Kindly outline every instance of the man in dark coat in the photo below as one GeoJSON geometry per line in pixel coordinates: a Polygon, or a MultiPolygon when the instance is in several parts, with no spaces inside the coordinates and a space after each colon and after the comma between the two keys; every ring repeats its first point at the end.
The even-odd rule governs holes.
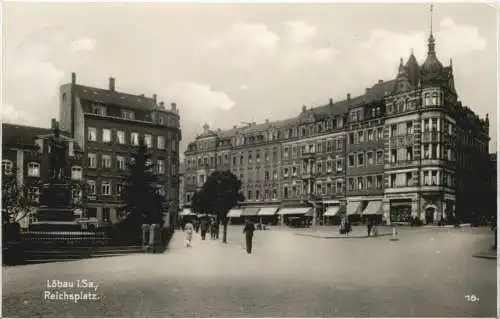
{"type": "Polygon", "coordinates": [[[202,218],[202,220],[200,222],[200,228],[201,236],[202,240],[205,240],[207,231],[209,227],[208,222],[206,219],[207,218],[202,218]]]}
{"type": "Polygon", "coordinates": [[[246,249],[248,254],[250,254],[252,251],[252,241],[255,228],[254,224],[247,219],[244,228],[243,233],[245,233],[246,241],[246,249]]]}

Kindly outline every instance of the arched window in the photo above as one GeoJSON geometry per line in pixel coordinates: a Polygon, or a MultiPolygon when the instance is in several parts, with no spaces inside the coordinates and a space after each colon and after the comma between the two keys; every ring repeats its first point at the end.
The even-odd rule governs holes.
{"type": "Polygon", "coordinates": [[[3,161],[2,159],[2,168],[4,173],[8,175],[12,173],[13,165],[12,161],[4,159],[3,161]]]}
{"type": "Polygon", "coordinates": [[[438,105],[438,101],[440,100],[438,100],[439,96],[437,92],[433,92],[432,95],[432,105],[438,105]]]}
{"type": "Polygon", "coordinates": [[[424,101],[424,106],[432,105],[431,104],[431,100],[430,93],[425,93],[424,98],[425,96],[424,101]]]}
{"type": "Polygon", "coordinates": [[[28,176],[33,177],[40,177],[40,164],[35,162],[31,162],[29,163],[28,164],[28,176]]]}
{"type": "Polygon", "coordinates": [[[288,198],[288,186],[284,186],[283,190],[284,198],[288,198]]]}

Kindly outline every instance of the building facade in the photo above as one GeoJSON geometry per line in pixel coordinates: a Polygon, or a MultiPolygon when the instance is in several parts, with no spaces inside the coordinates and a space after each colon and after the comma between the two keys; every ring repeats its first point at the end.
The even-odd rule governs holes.
{"type": "MultiPolygon", "coordinates": [[[[23,185],[33,209],[29,215],[19,221],[23,228],[27,228],[30,222],[35,220],[33,218],[39,204],[40,190],[43,182],[48,180],[49,176],[50,162],[50,145],[43,139],[53,134],[53,128],[57,125],[55,120],[52,120],[52,129],[46,128],[35,127],[13,124],[2,124],[2,169],[4,174],[17,174],[16,179],[18,185],[23,185]]],[[[69,134],[65,132],[61,132],[61,136],[67,140],[68,144],[68,155],[67,153],[68,166],[65,174],[71,181],[75,185],[74,189],[79,192],[73,192],[72,200],[75,208],[75,218],[80,217],[81,210],[77,208],[82,200],[82,196],[81,188],[75,186],[83,181],[82,173],[83,167],[83,150],[73,140],[69,138],[69,134]]]]}
{"type": "Polygon", "coordinates": [[[412,52],[406,63],[401,59],[395,79],[386,81],[380,80],[361,95],[354,97],[347,93],[345,100],[309,109],[304,106],[297,117],[278,122],[252,123],[244,127],[234,127],[230,130],[211,130],[206,125],[203,133],[190,143],[185,153],[186,168],[185,177],[185,200],[188,205],[192,195],[203,183],[210,172],[216,169],[230,169],[242,182],[246,199],[242,206],[252,205],[262,207],[272,204],[281,206],[308,205],[314,208],[316,219],[343,211],[354,220],[370,216],[386,222],[408,222],[416,218],[428,224],[455,218],[467,220],[479,209],[478,200],[486,200],[485,195],[488,188],[488,168],[489,118],[481,119],[469,108],[462,105],[455,90],[452,63],[445,68],[437,57],[432,31],[428,41],[428,52],[426,60],[420,66],[412,52]],[[327,208],[334,206],[334,213],[327,208]],[[222,165],[217,165],[220,156],[222,165]]]}
{"type": "Polygon", "coordinates": [[[161,180],[169,203],[169,220],[175,222],[179,206],[179,142],[181,138],[179,110],[174,102],[167,108],[163,102],[158,102],[154,94],[152,98],[141,95],[135,95],[116,91],[115,78],[110,78],[108,90],[76,84],[76,74],[72,73],[72,82],[60,86],[60,118],[61,128],[67,131],[83,149],[86,164],[83,169],[83,174],[89,186],[86,216],[104,222],[116,222],[120,219],[119,212],[122,203],[120,199],[123,180],[133,151],[143,139],[151,154],[155,169],[161,180]]]}

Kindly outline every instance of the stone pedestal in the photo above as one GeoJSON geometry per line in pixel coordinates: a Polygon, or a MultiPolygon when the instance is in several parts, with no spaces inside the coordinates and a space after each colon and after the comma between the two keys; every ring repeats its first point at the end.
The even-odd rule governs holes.
{"type": "Polygon", "coordinates": [[[71,205],[71,186],[69,183],[61,182],[50,182],[43,185],[40,191],[40,206],[35,216],[37,221],[30,224],[29,229],[33,231],[80,231],[82,226],[74,221],[74,216],[73,209],[71,205]]]}

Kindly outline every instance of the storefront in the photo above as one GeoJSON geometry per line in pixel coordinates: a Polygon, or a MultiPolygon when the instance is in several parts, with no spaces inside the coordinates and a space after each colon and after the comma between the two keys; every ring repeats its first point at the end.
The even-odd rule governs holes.
{"type": "Polygon", "coordinates": [[[310,219],[312,218],[313,208],[309,207],[296,207],[292,208],[283,208],[279,210],[277,214],[280,218],[282,224],[287,225],[293,227],[307,227],[310,223],[310,219]]]}
{"type": "Polygon", "coordinates": [[[382,223],[383,207],[383,205],[382,200],[371,200],[373,201],[368,201],[367,204],[362,213],[363,217],[363,221],[366,223],[374,222],[378,224],[382,223]]]}
{"type": "Polygon", "coordinates": [[[346,213],[347,217],[350,223],[354,224],[358,224],[362,222],[362,219],[361,214],[363,210],[364,206],[364,202],[362,201],[349,201],[347,202],[346,213]]]}
{"type": "Polygon", "coordinates": [[[259,207],[246,207],[245,209],[244,207],[240,215],[244,222],[247,219],[255,223],[258,222],[258,213],[260,209],[259,207]]]}
{"type": "Polygon", "coordinates": [[[390,206],[389,210],[390,214],[390,223],[410,223],[412,215],[412,199],[390,199],[390,206]]]}
{"type": "Polygon", "coordinates": [[[258,212],[257,216],[259,220],[260,223],[267,224],[276,225],[277,223],[278,217],[277,219],[276,213],[278,209],[278,207],[262,207],[258,212]]]}

